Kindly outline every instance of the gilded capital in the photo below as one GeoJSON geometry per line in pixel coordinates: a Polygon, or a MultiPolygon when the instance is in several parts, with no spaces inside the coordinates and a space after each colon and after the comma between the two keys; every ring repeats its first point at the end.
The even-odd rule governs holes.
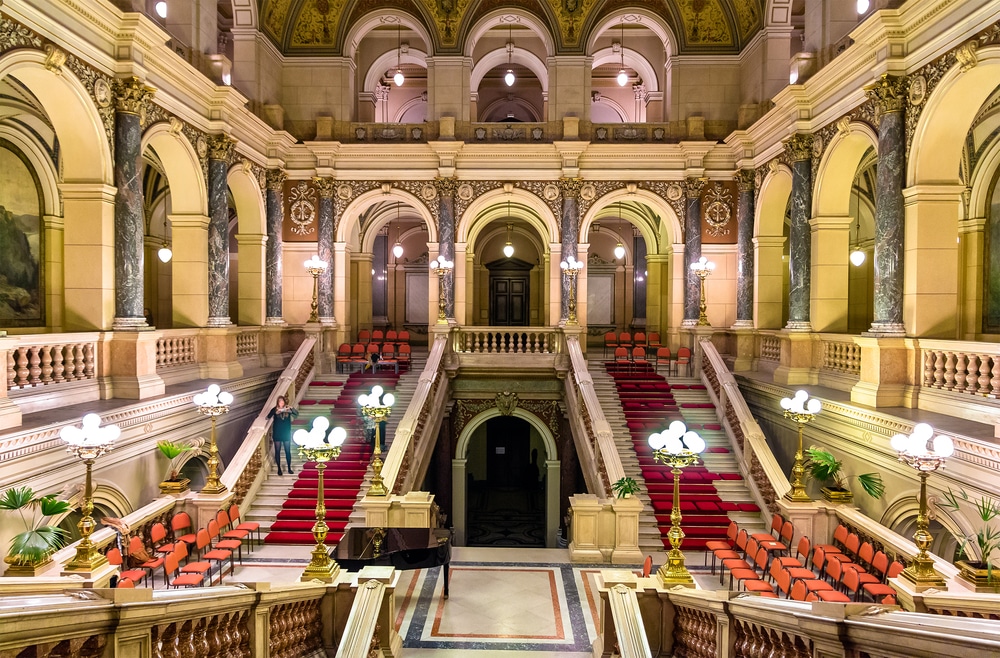
{"type": "Polygon", "coordinates": [[[803,161],[808,161],[812,159],[813,150],[812,146],[813,142],[813,138],[811,134],[805,133],[795,133],[790,137],[782,142],[792,162],[803,161]]]}
{"type": "Polygon", "coordinates": [[[739,192],[750,192],[754,190],[755,186],[755,180],[756,172],[751,169],[741,169],[736,172],[734,176],[739,192]]]}
{"type": "Polygon", "coordinates": [[[583,180],[576,178],[564,178],[559,180],[559,186],[563,194],[564,198],[578,198],[583,184],[583,180]]]}
{"type": "Polygon", "coordinates": [[[224,134],[210,135],[208,139],[208,147],[209,159],[229,162],[232,156],[233,150],[236,144],[236,140],[224,134]]]}
{"type": "Polygon", "coordinates": [[[313,177],[313,182],[320,198],[332,198],[336,192],[334,179],[321,177],[313,177]]]}
{"type": "Polygon", "coordinates": [[[458,180],[454,178],[436,178],[433,185],[435,186],[439,195],[443,197],[448,196],[454,196],[459,184],[458,180]]]}
{"type": "Polygon", "coordinates": [[[138,115],[142,113],[145,105],[155,93],[155,88],[148,86],[137,77],[122,79],[115,79],[113,91],[116,111],[138,115]]]}
{"type": "Polygon", "coordinates": [[[707,182],[707,178],[696,178],[690,177],[685,179],[684,184],[686,197],[690,199],[700,197],[702,190],[707,182]]]}
{"type": "Polygon", "coordinates": [[[885,113],[900,112],[905,109],[908,93],[907,81],[905,76],[896,76],[884,73],[874,83],[864,88],[868,98],[874,102],[877,117],[885,113]]]}
{"type": "Polygon", "coordinates": [[[266,175],[266,186],[268,190],[281,191],[285,180],[287,176],[283,170],[279,169],[268,169],[266,175]]]}

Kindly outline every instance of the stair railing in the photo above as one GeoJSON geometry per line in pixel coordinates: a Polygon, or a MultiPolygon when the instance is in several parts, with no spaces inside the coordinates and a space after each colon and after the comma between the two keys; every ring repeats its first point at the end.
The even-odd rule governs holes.
{"type": "Polygon", "coordinates": [[[412,486],[414,475],[421,476],[433,450],[427,448],[426,437],[436,436],[444,414],[447,391],[447,381],[443,368],[444,358],[449,342],[449,334],[442,332],[435,335],[425,366],[420,375],[414,394],[397,427],[385,459],[382,474],[387,490],[395,494],[405,494],[412,486]]]}
{"type": "Polygon", "coordinates": [[[750,484],[750,489],[760,507],[774,513],[778,512],[777,502],[791,487],[786,476],[778,464],[766,441],[764,433],[750,412],[737,384],[718,351],[710,339],[700,340],[702,355],[701,377],[716,408],[716,413],[730,440],[731,447],[735,450],[742,475],[750,484]]]}
{"type": "Polygon", "coordinates": [[[601,497],[612,497],[611,484],[625,475],[615,443],[612,430],[604,415],[577,336],[566,335],[566,345],[571,363],[571,374],[565,378],[565,392],[569,421],[589,491],[601,497]]]}
{"type": "Polygon", "coordinates": [[[383,655],[383,650],[390,648],[390,634],[394,632],[391,618],[381,619],[388,616],[385,611],[386,584],[376,580],[368,580],[363,586],[359,584],[350,613],[343,631],[342,638],[336,654],[336,658],[353,658],[359,656],[374,656],[383,655]]]}
{"type": "Polygon", "coordinates": [[[622,658],[648,658],[653,656],[647,637],[635,588],[620,583],[601,591],[601,597],[608,602],[607,611],[611,613],[603,619],[602,639],[606,648],[616,647],[618,656],[622,658]]]}
{"type": "Polygon", "coordinates": [[[269,458],[267,439],[272,420],[267,418],[268,412],[276,403],[277,397],[285,395],[291,404],[297,406],[314,374],[314,348],[316,341],[315,336],[307,336],[299,346],[288,365],[279,377],[262,409],[251,425],[237,452],[226,468],[220,479],[224,485],[235,493],[232,502],[243,508],[252,501],[263,483],[264,466],[269,458]]]}

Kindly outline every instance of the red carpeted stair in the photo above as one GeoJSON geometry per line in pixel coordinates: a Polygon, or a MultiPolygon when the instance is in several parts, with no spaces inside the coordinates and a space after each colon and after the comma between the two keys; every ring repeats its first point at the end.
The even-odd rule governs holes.
{"type": "MultiPolygon", "coordinates": [[[[672,386],[649,366],[624,367],[609,361],[605,366],[615,383],[653,509],[660,527],[661,539],[665,547],[669,548],[668,534],[672,507],[673,482],[669,467],[654,462],[648,438],[653,432],[663,431],[672,421],[679,420],[705,436],[704,430],[718,431],[723,428],[716,422],[689,422],[684,413],[715,409],[711,403],[677,403],[672,391],[684,389],[705,389],[701,384],[680,384],[672,386]]],[[[683,469],[680,483],[682,526],[686,536],[683,549],[703,550],[707,541],[724,538],[730,521],[729,512],[760,512],[753,503],[737,503],[722,501],[713,482],[720,480],[741,480],[739,473],[710,471],[702,464],[683,469]]],[[[728,448],[710,443],[705,453],[729,453],[728,448]]]]}
{"type": "MultiPolygon", "coordinates": [[[[332,426],[343,426],[347,431],[347,439],[337,460],[328,462],[324,475],[324,497],[326,509],[326,522],[330,529],[326,544],[332,545],[339,541],[347,524],[369,464],[371,450],[364,440],[357,400],[360,395],[369,393],[372,386],[381,385],[387,393],[393,391],[399,375],[381,372],[376,375],[369,373],[355,373],[350,376],[338,397],[334,399],[320,397],[311,405],[304,404],[300,408],[302,415],[294,422],[295,428],[308,427],[316,415],[327,415],[332,426]]],[[[298,477],[264,540],[272,544],[299,544],[310,545],[315,543],[311,530],[315,520],[315,509],[318,490],[315,463],[308,461],[298,473],[298,477]]],[[[321,381],[310,385],[320,387],[325,386],[326,382],[321,381]]],[[[388,436],[383,439],[388,449],[388,436]]]]}

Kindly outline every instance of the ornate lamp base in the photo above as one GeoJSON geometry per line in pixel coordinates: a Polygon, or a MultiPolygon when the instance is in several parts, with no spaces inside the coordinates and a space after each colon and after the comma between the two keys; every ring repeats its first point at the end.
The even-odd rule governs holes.
{"type": "Polygon", "coordinates": [[[314,580],[318,580],[322,582],[330,583],[334,581],[339,573],[340,569],[339,565],[329,557],[328,548],[323,543],[318,543],[314,548],[312,552],[312,558],[310,563],[303,572],[300,578],[300,582],[308,582],[314,580]]]}
{"type": "Polygon", "coordinates": [[[380,457],[376,455],[372,463],[373,475],[367,495],[375,497],[386,497],[388,492],[381,474],[383,463],[380,457]]]}
{"type": "Polygon", "coordinates": [[[98,551],[89,539],[85,539],[80,542],[77,548],[76,554],[73,559],[64,566],[64,573],[91,573],[108,564],[106,557],[98,551]]]}
{"type": "Polygon", "coordinates": [[[685,558],[679,549],[673,549],[667,552],[667,561],[657,572],[659,578],[664,587],[670,587],[681,586],[694,588],[695,584],[692,576],[685,566],[685,558]]]}
{"type": "Polygon", "coordinates": [[[906,569],[901,573],[901,577],[913,585],[915,590],[919,592],[931,588],[942,589],[946,589],[947,584],[943,578],[934,568],[932,559],[925,559],[918,556],[913,559],[911,566],[906,569]]]}

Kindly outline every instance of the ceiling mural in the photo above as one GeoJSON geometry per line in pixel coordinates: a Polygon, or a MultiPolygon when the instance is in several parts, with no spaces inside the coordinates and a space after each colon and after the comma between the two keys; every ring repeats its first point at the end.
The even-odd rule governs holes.
{"type": "Polygon", "coordinates": [[[261,29],[285,54],[341,54],[348,26],[345,16],[355,20],[372,10],[398,7],[415,15],[427,26],[433,40],[432,50],[436,52],[460,52],[465,36],[479,17],[493,10],[508,7],[528,10],[550,25],[559,53],[579,53],[586,44],[589,32],[599,23],[599,18],[613,11],[633,7],[655,11],[669,24],[680,43],[672,44],[675,53],[736,52],[753,38],[762,25],[762,0],[540,0],[334,0],[259,0],[261,29]]]}

